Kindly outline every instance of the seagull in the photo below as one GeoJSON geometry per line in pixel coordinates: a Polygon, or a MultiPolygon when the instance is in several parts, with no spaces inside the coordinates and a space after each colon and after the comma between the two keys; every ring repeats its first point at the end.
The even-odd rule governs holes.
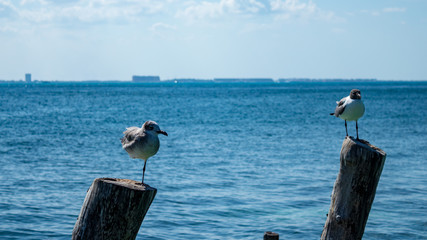
{"type": "Polygon", "coordinates": [[[158,134],[162,134],[168,136],[167,132],[160,130],[159,126],[156,122],[149,120],[144,123],[141,128],[135,127],[129,127],[123,132],[124,136],[121,140],[122,146],[127,152],[131,158],[136,158],[144,160],[143,174],[142,179],[142,184],[144,184],[144,177],[145,173],[146,165],[148,158],[156,154],[158,151],[160,144],[158,134]]]}
{"type": "Polygon", "coordinates": [[[352,89],[349,96],[343,98],[339,101],[336,102],[337,104],[336,108],[334,113],[330,113],[330,115],[333,115],[342,119],[345,120],[346,136],[348,136],[347,125],[347,121],[356,121],[356,126],[357,138],[359,141],[358,131],[358,127],[357,120],[362,117],[365,111],[365,108],[363,103],[361,99],[361,95],[360,90],[356,89],[352,89]]]}

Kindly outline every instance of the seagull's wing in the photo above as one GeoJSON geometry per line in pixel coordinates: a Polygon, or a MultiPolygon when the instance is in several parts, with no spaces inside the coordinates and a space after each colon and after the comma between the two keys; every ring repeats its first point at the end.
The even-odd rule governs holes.
{"type": "Polygon", "coordinates": [[[130,127],[125,129],[127,130],[122,133],[125,134],[125,135],[129,133],[134,132],[136,130],[141,129],[137,127],[130,127]]]}
{"type": "Polygon", "coordinates": [[[144,134],[140,128],[136,127],[129,127],[124,133],[123,131],[124,135],[122,139],[121,137],[121,141],[123,149],[125,149],[132,148],[135,143],[136,142],[137,142],[140,137],[144,134]]]}
{"type": "Polygon", "coordinates": [[[344,104],[346,101],[348,97],[346,97],[342,98],[338,103],[337,101],[337,105],[335,111],[333,115],[335,115],[337,117],[343,113],[345,109],[345,104],[344,104]]]}

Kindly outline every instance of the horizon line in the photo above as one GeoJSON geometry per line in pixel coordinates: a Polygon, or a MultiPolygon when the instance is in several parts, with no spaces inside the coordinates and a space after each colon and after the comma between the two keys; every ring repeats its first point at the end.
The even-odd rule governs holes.
{"type": "MultiPolygon", "coordinates": [[[[201,82],[230,83],[237,82],[246,83],[263,83],[298,82],[358,82],[388,82],[386,81],[396,82],[400,81],[419,82],[427,81],[427,80],[417,79],[387,79],[365,78],[276,78],[278,79],[270,78],[170,78],[172,79],[167,79],[155,81],[134,81],[131,79],[122,80],[120,79],[112,80],[114,79],[100,80],[101,79],[71,80],[58,79],[54,80],[45,80],[35,79],[30,82],[98,82],[119,82],[142,83],[155,83],[178,82],[182,83],[185,82],[201,82]]],[[[18,82],[30,83],[23,79],[15,80],[8,80],[0,79],[0,82],[18,82]]]]}

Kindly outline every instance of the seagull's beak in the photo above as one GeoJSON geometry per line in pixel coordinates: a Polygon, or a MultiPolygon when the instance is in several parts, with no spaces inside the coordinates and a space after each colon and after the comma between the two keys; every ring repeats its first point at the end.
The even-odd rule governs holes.
{"type": "Polygon", "coordinates": [[[158,134],[162,134],[166,136],[168,136],[167,132],[161,130],[157,131],[158,134]]]}

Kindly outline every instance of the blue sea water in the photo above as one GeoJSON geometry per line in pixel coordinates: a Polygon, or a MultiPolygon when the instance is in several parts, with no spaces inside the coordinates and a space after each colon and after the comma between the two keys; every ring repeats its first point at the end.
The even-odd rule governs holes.
{"type": "MultiPolygon", "coordinates": [[[[364,239],[427,239],[427,82],[345,82],[305,83],[301,82],[262,84],[165,83],[151,84],[119,83],[69,83],[12,84],[0,83],[0,239],[69,239],[88,188],[95,178],[108,177],[141,180],[143,161],[130,158],[122,148],[119,140],[127,126],[140,126],[148,118],[157,121],[163,130],[169,132],[169,137],[160,136],[161,146],[158,154],[148,160],[145,182],[159,190],[143,222],[137,239],[261,239],[265,230],[279,233],[281,239],[319,239],[329,210],[331,193],[339,168],[339,154],[345,135],[344,121],[328,115],[335,109],[336,101],[349,94],[352,88],[360,88],[366,108],[365,116],[359,121],[359,136],[387,152],[387,158],[365,230],[364,239]]],[[[355,135],[355,125],[353,121],[349,125],[349,135],[355,135]]]]}

